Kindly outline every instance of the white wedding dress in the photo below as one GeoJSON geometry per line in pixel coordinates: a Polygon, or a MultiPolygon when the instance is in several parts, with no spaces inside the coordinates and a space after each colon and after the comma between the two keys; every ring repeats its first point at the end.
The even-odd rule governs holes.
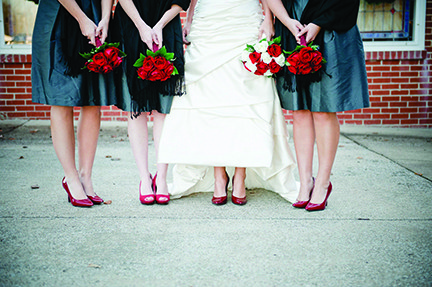
{"type": "Polygon", "coordinates": [[[288,144],[288,134],[273,79],[254,75],[246,70],[239,58],[247,43],[252,44],[258,40],[259,27],[263,17],[262,10],[258,0],[198,0],[196,7],[190,34],[187,39],[192,43],[186,48],[185,61],[186,95],[174,98],[170,114],[166,116],[161,138],[158,157],[160,163],[175,163],[173,182],[169,189],[173,199],[196,192],[213,191],[214,185],[213,166],[226,166],[231,179],[233,174],[233,167],[247,167],[246,188],[262,188],[276,192],[290,202],[295,202],[298,190],[293,174],[295,166],[294,158],[288,144]]]}

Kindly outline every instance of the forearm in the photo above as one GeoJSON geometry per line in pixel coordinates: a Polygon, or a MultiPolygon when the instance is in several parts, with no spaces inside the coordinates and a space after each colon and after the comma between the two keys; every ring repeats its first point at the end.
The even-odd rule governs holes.
{"type": "Polygon", "coordinates": [[[265,16],[264,21],[268,21],[273,23],[273,14],[268,5],[267,0],[261,0],[262,5],[264,13],[265,16]]]}
{"type": "Polygon", "coordinates": [[[102,0],[102,15],[101,19],[107,19],[109,21],[111,17],[112,14],[113,0],[102,0]]]}
{"type": "Polygon", "coordinates": [[[87,20],[88,18],[82,10],[78,5],[75,0],[59,0],[59,2],[80,24],[87,20]]]}
{"type": "Polygon", "coordinates": [[[183,10],[180,6],[176,5],[173,5],[169,10],[165,12],[161,19],[160,19],[156,25],[157,26],[161,26],[159,27],[163,28],[175,17],[183,10]]]}
{"type": "Polygon", "coordinates": [[[192,23],[193,18],[195,9],[197,2],[197,0],[191,0],[191,2],[187,12],[188,12],[187,15],[186,22],[190,24],[191,23],[192,23]]]}
{"type": "Polygon", "coordinates": [[[292,20],[282,3],[281,0],[263,0],[263,6],[265,2],[266,3],[264,7],[267,6],[271,11],[279,20],[283,25],[288,26],[289,25],[289,21],[292,20]]]}
{"type": "Polygon", "coordinates": [[[149,28],[150,28],[144,21],[141,17],[132,0],[119,0],[119,2],[125,12],[135,25],[137,28],[143,25],[148,27],[149,28]]]}

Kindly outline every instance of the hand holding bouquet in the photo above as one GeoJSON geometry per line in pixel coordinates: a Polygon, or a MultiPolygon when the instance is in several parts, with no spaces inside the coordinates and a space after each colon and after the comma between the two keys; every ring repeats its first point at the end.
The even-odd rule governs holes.
{"type": "Polygon", "coordinates": [[[315,45],[312,45],[312,42],[307,46],[304,35],[300,37],[301,45],[298,45],[294,51],[288,52],[285,51],[283,52],[289,55],[286,60],[286,66],[290,72],[296,75],[305,75],[316,72],[322,68],[322,65],[326,63],[326,60],[322,56],[321,52],[318,52],[319,46],[315,45]]]}
{"type": "Polygon", "coordinates": [[[153,48],[154,52],[148,49],[146,55],[140,54],[140,58],[135,62],[134,67],[138,67],[137,73],[139,78],[144,80],[155,81],[165,81],[174,75],[178,74],[177,68],[173,65],[174,57],[174,53],[168,53],[164,45],[160,50],[157,50],[157,46],[153,43],[153,48]]]}
{"type": "Polygon", "coordinates": [[[256,75],[271,77],[275,74],[279,72],[285,64],[285,57],[283,53],[282,49],[280,45],[281,38],[279,36],[273,40],[269,41],[265,38],[264,38],[254,45],[250,45],[248,44],[246,48],[241,57],[241,61],[242,61],[245,68],[256,75]]]}
{"type": "Polygon", "coordinates": [[[88,60],[87,61],[82,69],[87,69],[96,73],[106,74],[111,72],[121,64],[126,54],[122,51],[118,49],[119,43],[106,43],[102,44],[97,36],[96,41],[96,48],[93,48],[89,53],[79,54],[83,57],[88,60]]]}

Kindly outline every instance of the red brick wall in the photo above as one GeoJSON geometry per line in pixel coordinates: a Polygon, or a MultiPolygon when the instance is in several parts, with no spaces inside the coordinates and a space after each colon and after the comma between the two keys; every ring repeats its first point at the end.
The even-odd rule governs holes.
{"type": "MultiPolygon", "coordinates": [[[[425,51],[413,52],[366,52],[366,61],[370,93],[371,107],[365,109],[339,113],[338,116],[341,124],[369,125],[388,125],[400,127],[432,127],[432,72],[431,68],[432,54],[432,0],[427,0],[425,51]]],[[[0,119],[49,119],[49,106],[31,103],[31,81],[30,77],[31,61],[31,55],[0,55],[0,119]]],[[[114,107],[102,107],[102,120],[109,121],[123,121],[127,119],[127,113],[121,111],[114,107]]],[[[286,121],[291,123],[292,117],[289,112],[285,112],[286,121]]],[[[76,109],[77,117],[80,109],[76,109]]],[[[181,15],[184,19],[185,12],[181,15]]]]}

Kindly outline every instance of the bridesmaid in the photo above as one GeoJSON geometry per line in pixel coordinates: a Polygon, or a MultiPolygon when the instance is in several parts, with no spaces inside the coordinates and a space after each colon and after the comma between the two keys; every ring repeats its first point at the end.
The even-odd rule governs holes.
{"type": "Polygon", "coordinates": [[[148,166],[148,145],[147,112],[152,113],[154,120],[153,132],[156,154],[158,153],[159,139],[165,116],[170,110],[173,97],[182,95],[183,91],[184,60],[182,38],[182,28],[179,13],[183,10],[187,10],[190,0],[161,0],[157,1],[149,0],[120,0],[119,5],[115,11],[114,28],[113,32],[123,45],[123,49],[127,56],[125,60],[125,75],[123,79],[124,85],[128,90],[123,97],[118,98],[118,107],[131,113],[128,120],[128,131],[132,149],[140,176],[139,197],[142,204],[153,204],[155,201],[160,204],[167,204],[170,200],[166,179],[168,164],[157,164],[157,171],[154,177],[150,174],[148,166]],[[168,51],[175,54],[174,64],[180,73],[163,82],[155,82],[139,79],[137,75],[137,69],[133,65],[140,55],[146,53],[147,49],[153,50],[156,45],[158,50],[164,45],[168,51]]]}
{"type": "Polygon", "coordinates": [[[295,76],[286,71],[277,78],[277,86],[283,109],[293,110],[293,131],[300,178],[300,191],[296,202],[292,206],[310,211],[325,209],[332,187],[330,177],[339,141],[340,131],[336,112],[358,109],[369,106],[368,86],[362,40],[356,24],[359,5],[359,0],[267,0],[272,11],[278,19],[275,25],[276,35],[282,36],[284,50],[293,50],[300,41],[301,36],[306,37],[307,44],[312,41],[319,45],[327,63],[324,67],[324,73],[305,76],[295,76]],[[312,178],[313,149],[316,140],[317,146],[319,165],[316,178],[312,178]]]}
{"type": "Polygon", "coordinates": [[[32,102],[51,105],[51,131],[54,148],[65,174],[62,184],[68,195],[68,199],[73,206],[82,206],[87,207],[104,202],[94,191],[91,178],[100,126],[100,106],[115,104],[115,89],[112,78],[112,74],[103,75],[81,70],[86,60],[80,56],[78,52],[89,52],[95,45],[97,36],[104,43],[107,34],[112,6],[112,0],[42,0],[39,5],[34,29],[32,51],[32,102]],[[73,107],[81,107],[80,117],[77,130],[79,165],[78,171],[75,162],[75,137],[73,121],[73,107]]]}

